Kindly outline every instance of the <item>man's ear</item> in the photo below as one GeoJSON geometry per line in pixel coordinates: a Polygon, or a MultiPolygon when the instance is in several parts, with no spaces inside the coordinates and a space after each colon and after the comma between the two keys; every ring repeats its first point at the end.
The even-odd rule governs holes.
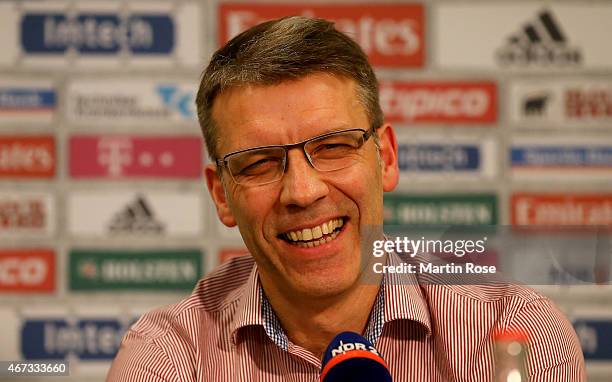
{"type": "Polygon", "coordinates": [[[233,227],[237,224],[229,206],[220,176],[217,173],[215,165],[210,164],[205,166],[204,173],[206,179],[206,183],[210,194],[216,207],[217,213],[219,218],[223,224],[229,227],[233,227]]]}
{"type": "Polygon", "coordinates": [[[396,137],[393,129],[390,124],[385,124],[375,131],[377,132],[379,138],[380,148],[380,154],[382,169],[383,190],[386,192],[392,191],[397,186],[399,179],[398,156],[398,150],[396,137]]]}

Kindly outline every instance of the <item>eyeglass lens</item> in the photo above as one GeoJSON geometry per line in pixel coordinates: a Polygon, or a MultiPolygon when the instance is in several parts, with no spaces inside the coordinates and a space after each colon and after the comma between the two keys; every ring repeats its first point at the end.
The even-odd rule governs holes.
{"type": "MultiPolygon", "coordinates": [[[[245,185],[260,185],[273,182],[281,179],[284,173],[287,159],[287,149],[281,146],[249,150],[227,157],[228,169],[237,183],[245,185]]],[[[310,163],[319,171],[333,171],[343,169],[353,164],[359,149],[365,143],[363,130],[353,130],[325,136],[308,141],[304,145],[304,150],[310,163]]]]}

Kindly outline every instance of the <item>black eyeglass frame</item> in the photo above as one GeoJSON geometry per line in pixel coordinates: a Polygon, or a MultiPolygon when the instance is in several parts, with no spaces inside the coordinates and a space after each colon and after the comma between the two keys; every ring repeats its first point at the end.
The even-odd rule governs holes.
{"type": "MultiPolygon", "coordinates": [[[[330,136],[332,136],[348,132],[357,131],[361,131],[363,134],[363,143],[364,145],[375,132],[376,128],[371,128],[367,131],[360,128],[356,128],[352,129],[334,131],[316,136],[296,143],[280,145],[270,145],[254,147],[236,151],[227,154],[221,159],[216,159],[215,162],[217,166],[223,168],[223,167],[227,168],[230,175],[235,182],[238,183],[231,172],[228,167],[229,157],[246,152],[263,149],[276,148],[282,148],[285,153],[283,160],[283,174],[286,169],[286,164],[289,150],[296,148],[301,148],[310,166],[318,171],[323,171],[325,170],[320,170],[315,167],[310,156],[305,149],[305,145],[312,141],[330,136]]],[[[274,182],[277,180],[269,182],[270,183],[274,182]]]]}

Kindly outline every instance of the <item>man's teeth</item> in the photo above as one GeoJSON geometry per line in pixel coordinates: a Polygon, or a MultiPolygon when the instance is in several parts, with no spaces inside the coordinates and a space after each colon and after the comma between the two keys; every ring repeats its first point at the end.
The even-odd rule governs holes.
{"type": "Polygon", "coordinates": [[[334,219],[315,227],[302,229],[302,230],[288,232],[284,235],[286,239],[293,242],[297,242],[298,245],[304,247],[312,247],[331,241],[336,237],[338,233],[333,231],[343,226],[344,223],[342,219],[334,219]],[[328,236],[323,237],[324,235],[328,236]]]}

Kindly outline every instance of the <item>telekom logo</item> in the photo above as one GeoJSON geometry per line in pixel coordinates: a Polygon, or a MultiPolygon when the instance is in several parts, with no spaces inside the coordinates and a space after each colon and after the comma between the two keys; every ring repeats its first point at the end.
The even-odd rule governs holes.
{"type": "Polygon", "coordinates": [[[88,135],[70,137],[70,174],[74,177],[104,177],[113,178],[146,177],[196,178],[200,176],[201,172],[202,147],[200,138],[195,136],[174,136],[88,135]]]}
{"type": "Polygon", "coordinates": [[[134,155],[134,144],[131,138],[117,137],[103,137],[98,143],[98,164],[106,167],[110,176],[118,176],[123,175],[126,167],[132,166],[134,159],[138,162],[134,165],[144,168],[150,168],[157,161],[162,168],[170,168],[174,163],[174,155],[169,151],[162,151],[156,155],[148,150],[135,150],[140,152],[134,155]]]}
{"type": "Polygon", "coordinates": [[[104,137],[98,143],[98,163],[103,166],[107,167],[110,175],[115,176],[119,176],[123,174],[124,167],[132,164],[132,151],[133,147],[131,139],[119,137],[104,137]]]}

